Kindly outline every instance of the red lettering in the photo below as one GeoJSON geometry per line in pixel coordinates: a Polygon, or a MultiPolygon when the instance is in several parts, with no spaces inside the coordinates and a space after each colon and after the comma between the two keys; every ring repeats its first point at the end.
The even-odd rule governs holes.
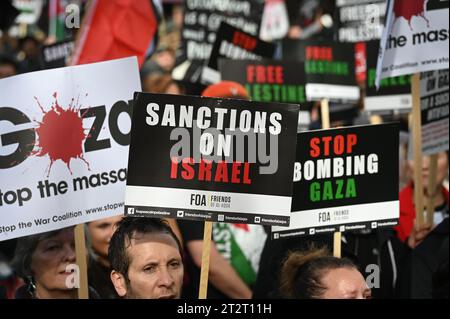
{"type": "Polygon", "coordinates": [[[199,180],[202,181],[206,180],[207,181],[211,181],[211,175],[212,165],[212,161],[208,160],[201,160],[199,164],[199,180]]]}
{"type": "Polygon", "coordinates": [[[255,66],[253,65],[248,65],[247,68],[247,82],[250,83],[254,83],[255,71],[255,66]]]}
{"type": "Polygon", "coordinates": [[[347,153],[349,154],[353,152],[353,146],[355,146],[357,142],[357,135],[355,134],[349,134],[347,137],[347,153]]]}
{"type": "Polygon", "coordinates": [[[214,181],[217,182],[228,182],[228,170],[227,163],[223,161],[220,161],[217,165],[215,177],[214,181]]]}
{"type": "Polygon", "coordinates": [[[249,36],[243,33],[236,31],[235,31],[233,35],[233,44],[234,44],[243,48],[248,51],[252,51],[256,48],[257,43],[256,39],[249,36]]]}
{"type": "Polygon", "coordinates": [[[195,164],[194,163],[194,159],[192,158],[184,158],[182,161],[182,166],[184,170],[184,171],[181,172],[181,177],[184,179],[190,180],[194,178],[195,174],[194,168],[191,165],[195,164]]]}
{"type": "Polygon", "coordinates": [[[336,136],[335,136],[333,144],[334,152],[337,155],[342,155],[344,152],[344,138],[342,135],[338,135],[336,136]]]}
{"type": "Polygon", "coordinates": [[[341,134],[342,135],[331,136],[315,137],[310,140],[310,153],[309,153],[311,157],[317,157],[321,155],[325,156],[329,156],[331,151],[334,153],[331,155],[341,155],[345,153],[350,154],[352,153],[353,149],[357,142],[357,134],[349,134],[345,136],[341,134]],[[332,145],[329,144],[332,143],[332,145]]]}
{"type": "Polygon", "coordinates": [[[273,83],[275,82],[274,77],[274,67],[272,66],[267,66],[267,82],[269,83],[273,83]]]}
{"type": "Polygon", "coordinates": [[[322,140],[324,144],[324,154],[325,156],[329,156],[330,152],[330,143],[332,139],[332,137],[330,136],[325,136],[327,137],[322,137],[322,140]]]}
{"type": "Polygon", "coordinates": [[[283,84],[284,83],[283,74],[283,67],[281,66],[277,66],[275,69],[275,82],[279,84],[283,84]]]}
{"type": "Polygon", "coordinates": [[[247,83],[259,83],[282,84],[284,83],[283,78],[283,66],[273,66],[271,65],[267,66],[259,65],[255,66],[250,64],[247,68],[247,83]]]}
{"type": "Polygon", "coordinates": [[[317,60],[332,61],[333,59],[333,51],[331,47],[310,46],[309,45],[306,49],[305,56],[306,56],[306,60],[317,60]]]}
{"type": "Polygon", "coordinates": [[[171,171],[170,178],[175,179],[177,178],[178,168],[178,158],[176,157],[172,157],[171,162],[171,171]]]}
{"type": "Polygon", "coordinates": [[[181,165],[177,162],[178,158],[174,156],[171,161],[171,168],[170,177],[175,180],[179,176],[183,179],[190,180],[197,178],[199,181],[212,182],[210,181],[227,183],[230,182],[236,184],[240,183],[245,184],[250,184],[253,182],[250,178],[250,163],[243,163],[239,162],[227,163],[225,161],[221,161],[216,164],[209,160],[203,159],[196,163],[193,158],[185,158],[181,160],[181,165]],[[178,175],[179,166],[181,171],[180,175],[178,175]],[[231,175],[231,181],[230,178],[230,173],[231,175]]]}
{"type": "Polygon", "coordinates": [[[265,67],[261,65],[260,65],[256,67],[256,82],[259,83],[265,83],[266,79],[265,72],[265,67]]]}
{"type": "Polygon", "coordinates": [[[240,181],[239,175],[240,173],[240,169],[241,163],[239,162],[233,162],[232,167],[232,173],[231,182],[234,183],[239,183],[240,181]]]}
{"type": "Polygon", "coordinates": [[[320,147],[317,145],[320,143],[320,139],[316,137],[315,137],[310,140],[310,148],[311,146],[310,155],[312,157],[318,157],[320,154],[320,147]]]}
{"type": "Polygon", "coordinates": [[[244,166],[243,183],[246,184],[251,184],[251,179],[249,178],[250,164],[251,163],[246,162],[245,161],[244,166]]]}

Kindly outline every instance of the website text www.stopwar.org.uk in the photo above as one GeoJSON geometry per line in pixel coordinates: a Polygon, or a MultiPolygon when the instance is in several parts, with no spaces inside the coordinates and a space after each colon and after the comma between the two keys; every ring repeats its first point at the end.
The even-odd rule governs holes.
{"type": "Polygon", "coordinates": [[[66,212],[59,214],[55,214],[50,217],[46,218],[34,218],[33,220],[21,221],[17,222],[17,224],[7,225],[0,225],[0,234],[4,234],[13,233],[17,230],[21,230],[34,227],[40,227],[48,225],[55,223],[65,222],[70,220],[84,216],[92,215],[110,211],[114,211],[124,206],[124,202],[120,202],[118,203],[109,203],[105,205],[86,209],[83,211],[80,210],[76,211],[66,212]]]}

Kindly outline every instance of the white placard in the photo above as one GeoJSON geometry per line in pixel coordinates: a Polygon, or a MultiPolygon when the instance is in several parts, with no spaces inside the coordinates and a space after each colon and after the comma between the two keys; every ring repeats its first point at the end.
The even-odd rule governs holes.
{"type": "Polygon", "coordinates": [[[131,57],[111,61],[29,73],[1,80],[0,89],[0,241],[62,228],[123,213],[123,209],[131,120],[131,103],[134,92],[141,90],[137,59],[131,57]]]}

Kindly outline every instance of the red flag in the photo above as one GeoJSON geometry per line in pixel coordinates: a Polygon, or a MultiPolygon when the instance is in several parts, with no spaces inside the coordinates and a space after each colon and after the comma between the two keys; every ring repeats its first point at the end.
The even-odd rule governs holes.
{"type": "Polygon", "coordinates": [[[93,0],[83,24],[72,61],[72,65],[90,63],[103,61],[131,56],[137,56],[140,67],[145,59],[145,54],[156,33],[158,23],[151,0],[93,0]]]}

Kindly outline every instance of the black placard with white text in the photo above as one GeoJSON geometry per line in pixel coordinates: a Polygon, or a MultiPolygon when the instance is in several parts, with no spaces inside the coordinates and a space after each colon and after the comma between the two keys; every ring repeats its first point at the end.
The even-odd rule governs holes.
{"type": "Polygon", "coordinates": [[[62,67],[66,66],[67,60],[70,56],[74,48],[74,40],[65,40],[67,41],[63,41],[50,45],[44,46],[42,49],[42,56],[43,60],[44,68],[48,69],[62,67]]]}
{"type": "Polygon", "coordinates": [[[302,62],[266,60],[258,61],[242,60],[238,61],[226,59],[222,59],[219,64],[219,69],[223,80],[235,81],[243,85],[250,96],[252,101],[275,102],[300,104],[302,106],[307,102],[305,88],[306,80],[302,62]]]}
{"type": "Polygon", "coordinates": [[[252,101],[272,102],[291,103],[300,104],[301,109],[299,119],[299,128],[307,128],[310,123],[310,110],[312,106],[312,102],[307,102],[305,89],[306,81],[302,62],[290,61],[266,60],[257,61],[247,60],[238,60],[220,59],[219,64],[219,68],[222,80],[234,81],[243,85],[248,93],[252,101]]]}
{"type": "Polygon", "coordinates": [[[292,61],[300,61],[304,62],[304,70],[307,80],[306,91],[307,99],[311,101],[326,99],[337,101],[354,101],[358,100],[360,95],[359,88],[356,83],[355,70],[355,52],[353,44],[343,43],[330,43],[318,41],[301,41],[288,39],[283,41],[282,48],[282,52],[283,60],[292,61]]]}
{"type": "Polygon", "coordinates": [[[222,21],[224,21],[252,35],[258,36],[259,34],[261,19],[264,7],[264,0],[185,0],[184,23],[182,31],[183,49],[188,60],[200,60],[206,62],[209,58],[214,43],[216,39],[216,33],[222,21]]]}
{"type": "Polygon", "coordinates": [[[263,103],[240,100],[207,98],[188,96],[135,93],[125,205],[127,215],[174,218],[237,223],[276,225],[288,225],[291,205],[292,183],[292,171],[294,166],[297,125],[299,106],[294,104],[263,103]]]}
{"type": "Polygon", "coordinates": [[[422,149],[423,155],[427,155],[436,154],[444,151],[448,151],[449,147],[449,69],[436,71],[425,72],[421,74],[421,99],[422,149]]]}
{"type": "Polygon", "coordinates": [[[213,46],[209,60],[208,67],[217,70],[218,68],[218,62],[219,58],[225,58],[237,60],[251,59],[252,60],[258,60],[263,57],[268,58],[273,58],[275,52],[276,46],[273,44],[262,40],[257,37],[236,28],[224,22],[223,21],[217,33],[216,41],[213,46]]]}
{"type": "Polygon", "coordinates": [[[336,0],[335,20],[337,21],[337,28],[335,28],[337,33],[336,38],[341,42],[349,42],[353,43],[378,39],[381,38],[384,25],[387,0],[336,0]]]}
{"type": "Polygon", "coordinates": [[[276,239],[290,236],[311,235],[322,233],[388,226],[396,225],[399,215],[398,186],[398,163],[399,127],[397,123],[379,125],[361,126],[304,132],[298,134],[296,161],[294,171],[294,180],[291,223],[289,227],[273,227],[272,238],[276,239]]]}
{"type": "Polygon", "coordinates": [[[381,80],[378,91],[375,85],[376,77],[376,70],[379,47],[379,41],[368,41],[366,45],[367,58],[366,59],[367,69],[365,105],[365,110],[372,112],[383,113],[389,113],[393,111],[399,111],[409,112],[412,107],[411,82],[411,75],[403,75],[381,80]]]}

